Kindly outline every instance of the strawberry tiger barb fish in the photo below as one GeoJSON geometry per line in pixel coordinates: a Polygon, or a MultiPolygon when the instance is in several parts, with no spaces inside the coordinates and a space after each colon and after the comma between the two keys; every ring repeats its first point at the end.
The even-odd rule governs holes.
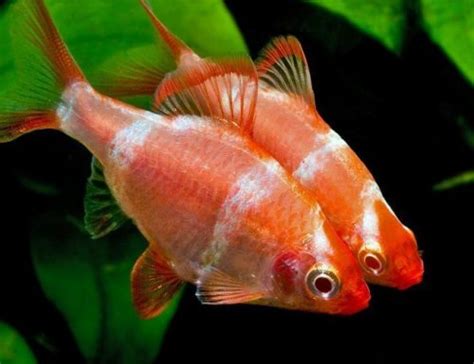
{"type": "MultiPolygon", "coordinates": [[[[0,102],[0,142],[8,142],[28,132],[43,129],[59,130],[81,143],[94,155],[93,170],[87,190],[87,225],[98,237],[121,224],[124,214],[130,217],[150,244],[132,270],[132,293],[134,305],[142,317],[149,318],[158,315],[183,283],[189,282],[197,286],[197,297],[202,303],[213,304],[251,303],[285,308],[337,314],[352,314],[368,306],[370,294],[356,261],[344,242],[340,239],[326,218],[313,195],[307,192],[268,154],[232,123],[210,117],[180,114],[166,116],[139,109],[98,93],[90,86],[58,33],[43,1],[23,0],[16,7],[16,43],[27,56],[19,66],[24,80],[19,93],[0,102]]],[[[227,106],[239,111],[242,122],[252,119],[254,111],[257,75],[251,59],[233,59],[221,67],[238,67],[239,93],[242,97],[227,106]]],[[[234,90],[221,83],[219,92],[229,95],[234,90]]]]}
{"type": "MultiPolygon", "coordinates": [[[[235,87],[231,96],[235,100],[240,97],[238,79],[233,75],[240,71],[236,68],[227,70],[231,75],[223,74],[220,60],[201,58],[165,27],[155,15],[147,1],[140,0],[160,36],[168,46],[177,64],[177,70],[166,75],[154,94],[154,110],[170,115],[175,113],[178,105],[193,105],[188,111],[230,119],[240,126],[243,131],[281,163],[302,185],[315,194],[324,212],[344,241],[350,246],[369,282],[404,289],[421,282],[423,273],[423,263],[418,252],[416,240],[412,231],[401,223],[384,198],[376,182],[364,164],[342,138],[328,126],[316,109],[308,65],[300,44],[295,37],[280,37],[275,39],[264,49],[258,62],[259,84],[254,119],[241,119],[240,114],[228,108],[229,99],[215,91],[221,82],[234,82],[235,87]]],[[[114,84],[119,86],[113,91],[124,95],[152,93],[150,86],[162,80],[163,75],[157,63],[153,67],[149,61],[141,67],[127,67],[126,63],[121,65],[126,72],[115,74],[114,84]]]]}

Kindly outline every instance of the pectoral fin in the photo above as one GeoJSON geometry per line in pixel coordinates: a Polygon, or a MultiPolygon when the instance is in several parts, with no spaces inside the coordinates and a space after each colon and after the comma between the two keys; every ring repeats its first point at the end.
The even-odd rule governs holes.
{"type": "Polygon", "coordinates": [[[103,167],[97,159],[93,158],[91,165],[91,175],[87,183],[84,205],[85,207],[85,227],[93,239],[101,238],[112,231],[117,229],[125,223],[129,218],[123,212],[111,192],[106,182],[103,171],[103,167]]]}
{"type": "Polygon", "coordinates": [[[135,264],[132,273],[132,294],[133,304],[141,317],[147,319],[152,318],[160,314],[177,291],[182,286],[183,282],[176,274],[165,258],[151,248],[148,248],[140,257],[135,264]]]}
{"type": "Polygon", "coordinates": [[[249,303],[262,298],[266,295],[264,291],[255,287],[251,287],[244,284],[237,279],[234,278],[217,269],[213,268],[204,274],[197,284],[196,297],[204,304],[228,304],[249,303]]]}

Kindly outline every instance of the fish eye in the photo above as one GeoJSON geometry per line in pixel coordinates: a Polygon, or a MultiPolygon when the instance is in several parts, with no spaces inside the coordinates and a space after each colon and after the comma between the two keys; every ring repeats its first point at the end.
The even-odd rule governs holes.
{"type": "Polygon", "coordinates": [[[376,252],[370,252],[365,251],[361,253],[360,257],[363,267],[370,272],[376,275],[378,275],[382,273],[384,269],[385,264],[382,255],[376,252]]]}
{"type": "Polygon", "coordinates": [[[329,270],[317,268],[314,268],[308,272],[306,279],[306,284],[309,291],[313,294],[321,298],[327,299],[331,298],[336,295],[340,288],[339,280],[335,274],[329,270]]]}

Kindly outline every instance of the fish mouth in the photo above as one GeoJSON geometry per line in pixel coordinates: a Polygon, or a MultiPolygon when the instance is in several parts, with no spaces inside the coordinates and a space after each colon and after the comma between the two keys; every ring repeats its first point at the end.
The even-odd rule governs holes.
{"type": "Polygon", "coordinates": [[[412,272],[407,274],[403,274],[403,279],[397,284],[397,288],[401,290],[405,290],[417,284],[421,283],[424,273],[424,269],[423,262],[421,262],[421,266],[419,268],[412,272]]]}
{"type": "Polygon", "coordinates": [[[397,288],[401,290],[405,290],[413,286],[418,284],[422,281],[423,275],[423,271],[421,271],[416,274],[411,276],[408,278],[404,279],[404,281],[403,282],[398,284],[397,288]]]}

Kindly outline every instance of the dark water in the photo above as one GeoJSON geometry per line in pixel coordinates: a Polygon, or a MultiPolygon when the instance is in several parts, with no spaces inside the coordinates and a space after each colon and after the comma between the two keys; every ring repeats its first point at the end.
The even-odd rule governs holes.
{"type": "MultiPolygon", "coordinates": [[[[157,363],[175,363],[189,361],[220,363],[230,360],[272,362],[284,359],[291,363],[407,363],[461,362],[461,357],[473,359],[472,311],[474,220],[474,187],[464,187],[446,192],[432,192],[433,183],[473,167],[473,153],[465,143],[458,122],[464,120],[472,125],[474,118],[473,90],[444,55],[417,27],[416,12],[413,12],[406,46],[400,58],[329,14],[304,5],[293,3],[256,9],[252,2],[226,1],[245,36],[253,55],[273,36],[288,33],[296,35],[304,46],[312,73],[318,107],[322,115],[362,158],[375,176],[390,204],[404,222],[414,230],[424,254],[426,273],[423,284],[404,292],[372,286],[372,301],[369,309],[353,317],[335,317],[248,306],[211,307],[200,305],[189,288],[172,323],[157,363]],[[313,27],[319,28],[318,35],[312,34],[313,27]],[[334,31],[324,33],[325,27],[334,31]]],[[[89,173],[89,155],[81,146],[58,133],[46,132],[26,136],[11,144],[0,145],[1,171],[0,179],[2,246],[0,253],[0,320],[7,320],[28,337],[46,331],[61,349],[61,362],[73,363],[79,356],[60,314],[47,302],[34,275],[28,245],[29,231],[36,213],[48,207],[48,198],[31,193],[18,183],[16,176],[20,170],[66,189],[73,198],[70,209],[81,213],[85,181],[89,173]]],[[[44,363],[52,359],[44,348],[32,343],[35,352],[44,363]]]]}

